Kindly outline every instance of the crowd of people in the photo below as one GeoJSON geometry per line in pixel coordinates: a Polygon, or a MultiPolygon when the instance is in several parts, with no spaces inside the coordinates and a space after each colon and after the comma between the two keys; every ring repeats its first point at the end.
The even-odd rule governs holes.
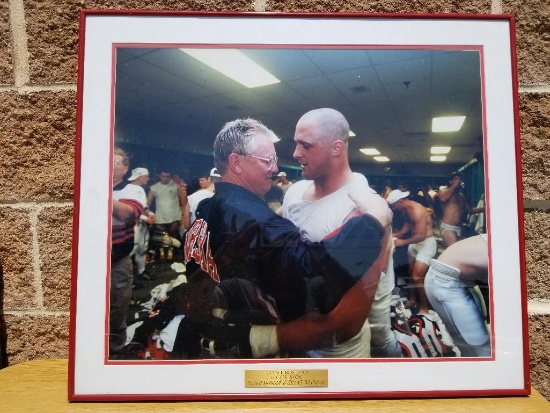
{"type": "Polygon", "coordinates": [[[113,185],[113,233],[110,283],[109,340],[110,357],[147,357],[152,340],[171,325],[172,338],[164,338],[164,357],[180,358],[223,357],[251,358],[282,357],[357,358],[384,357],[490,356],[490,340],[479,296],[471,292],[476,282],[487,283],[488,252],[485,235],[461,239],[460,230],[464,214],[483,213],[483,208],[471,208],[460,191],[462,175],[454,174],[448,187],[435,192],[386,187],[379,193],[372,188],[364,175],[352,171],[348,157],[349,125],[343,113],[326,107],[305,113],[296,124],[293,156],[301,170],[301,180],[290,181],[285,172],[278,169],[275,133],[255,119],[239,119],[226,123],[216,137],[213,148],[213,165],[198,179],[199,189],[189,194],[187,185],[167,171],[160,172],[157,183],[144,190],[150,175],[143,165],[132,170],[125,183],[124,178],[129,169],[129,157],[117,147],[114,152],[113,185]],[[186,281],[170,288],[157,302],[146,319],[129,328],[129,304],[135,279],[155,279],[145,265],[152,259],[168,261],[180,260],[185,266],[186,281]],[[396,281],[394,255],[406,247],[409,263],[404,285],[396,281]]]}

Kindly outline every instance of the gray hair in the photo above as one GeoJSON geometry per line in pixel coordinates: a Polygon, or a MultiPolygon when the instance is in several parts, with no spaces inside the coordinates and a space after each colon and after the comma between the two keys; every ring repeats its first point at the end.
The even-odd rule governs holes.
{"type": "Polygon", "coordinates": [[[259,121],[251,118],[239,119],[226,123],[222,129],[218,134],[214,142],[214,165],[218,170],[218,172],[222,175],[227,171],[229,162],[229,156],[233,153],[244,155],[249,155],[254,149],[254,145],[253,138],[257,135],[262,134],[270,138],[273,142],[277,141],[276,135],[269,129],[259,121]]]}

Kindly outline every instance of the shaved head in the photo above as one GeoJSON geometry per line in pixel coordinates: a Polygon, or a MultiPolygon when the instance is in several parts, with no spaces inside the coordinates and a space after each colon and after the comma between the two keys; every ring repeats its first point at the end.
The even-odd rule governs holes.
{"type": "Polygon", "coordinates": [[[298,125],[307,125],[315,131],[315,136],[320,140],[327,142],[332,142],[336,140],[340,140],[347,144],[349,137],[349,125],[342,113],[334,109],[328,108],[320,108],[308,112],[302,116],[298,122],[298,125]]]}

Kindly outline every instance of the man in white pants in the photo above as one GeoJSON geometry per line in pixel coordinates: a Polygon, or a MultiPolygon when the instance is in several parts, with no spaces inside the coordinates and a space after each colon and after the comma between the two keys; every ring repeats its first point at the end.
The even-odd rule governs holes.
{"type": "MultiPolygon", "coordinates": [[[[138,277],[148,279],[155,279],[154,275],[146,271],[146,254],[148,250],[150,233],[149,228],[155,221],[155,215],[146,205],[144,212],[140,217],[134,228],[135,235],[134,236],[134,248],[131,253],[130,256],[134,258],[137,266],[137,273],[138,277]]],[[[147,168],[139,167],[132,170],[132,173],[128,180],[130,184],[142,187],[146,186],[149,180],[149,172],[147,168]]]]}
{"type": "Polygon", "coordinates": [[[427,209],[419,203],[407,198],[410,192],[396,189],[389,194],[387,201],[391,208],[401,212],[405,218],[405,223],[401,229],[393,234],[395,247],[399,247],[408,245],[408,252],[409,270],[414,286],[411,290],[411,294],[409,300],[409,305],[415,307],[418,313],[428,314],[429,311],[428,304],[424,288],[424,279],[429,266],[430,260],[435,257],[437,250],[437,244],[433,232],[433,226],[431,217],[427,209]],[[410,234],[409,238],[404,238],[406,234],[410,234]]]}
{"type": "MultiPolygon", "coordinates": [[[[289,188],[284,199],[282,209],[283,217],[288,218],[300,229],[303,239],[315,242],[320,241],[336,230],[351,217],[359,215],[358,205],[349,197],[360,193],[372,207],[372,215],[383,223],[383,215],[391,215],[388,207],[384,200],[369,187],[367,180],[363,175],[352,172],[348,160],[348,148],[349,126],[344,116],[334,109],[323,108],[307,112],[297,123],[295,137],[296,148],[293,156],[300,164],[303,176],[308,180],[299,181],[289,188]]],[[[402,357],[402,352],[391,328],[390,311],[390,304],[394,282],[393,262],[390,253],[379,282],[372,307],[360,333],[348,341],[336,344],[329,348],[311,350],[309,354],[315,357],[368,357],[372,356],[391,357],[402,357]]]]}
{"type": "Polygon", "coordinates": [[[425,290],[430,303],[443,321],[454,342],[464,357],[489,357],[491,353],[491,344],[485,320],[478,304],[478,299],[471,289],[476,281],[488,282],[488,256],[487,233],[457,241],[449,247],[436,259],[432,259],[425,281],[425,290]]]}

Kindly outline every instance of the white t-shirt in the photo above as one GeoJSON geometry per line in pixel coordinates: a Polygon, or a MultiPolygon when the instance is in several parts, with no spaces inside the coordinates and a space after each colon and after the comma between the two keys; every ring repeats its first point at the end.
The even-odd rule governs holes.
{"type": "MultiPolygon", "coordinates": [[[[315,242],[319,241],[342,225],[343,221],[357,206],[347,194],[364,191],[378,197],[369,185],[367,179],[361,174],[353,173],[351,180],[336,191],[316,201],[308,201],[303,199],[305,192],[313,185],[313,181],[298,181],[288,190],[283,201],[282,212],[283,216],[293,222],[300,230],[303,239],[315,242]]],[[[314,350],[309,354],[315,357],[342,357],[346,358],[357,357],[370,357],[370,328],[367,319],[362,329],[355,337],[343,343],[338,344],[330,348],[314,350]]],[[[394,282],[393,266],[391,262],[386,273],[382,273],[376,293],[375,300],[393,289],[394,282]]]]}
{"type": "MultiPolygon", "coordinates": [[[[120,190],[113,190],[113,200],[130,199],[136,200],[141,203],[144,208],[146,205],[146,197],[145,192],[143,188],[137,185],[132,184],[128,184],[120,190]]],[[[112,216],[112,225],[122,225],[125,223],[112,216]]]]}
{"type": "Polygon", "coordinates": [[[159,182],[153,185],[150,189],[154,196],[155,203],[156,223],[161,224],[167,224],[181,220],[181,215],[182,213],[179,201],[178,190],[178,185],[173,181],[171,181],[167,184],[163,184],[159,182]]]}
{"type": "Polygon", "coordinates": [[[195,214],[199,203],[203,200],[212,197],[214,193],[205,189],[201,189],[188,196],[188,200],[189,208],[191,214],[191,218],[190,223],[194,222],[196,218],[195,214]]]}
{"type": "Polygon", "coordinates": [[[313,185],[313,181],[299,181],[290,187],[285,196],[283,201],[282,212],[284,217],[290,220],[299,228],[303,239],[315,242],[321,241],[327,235],[343,224],[344,219],[358,206],[348,196],[349,191],[354,191],[358,186],[362,191],[362,184],[364,181],[365,190],[372,191],[368,186],[366,178],[362,175],[354,173],[351,181],[336,191],[316,201],[308,201],[303,199],[304,193],[313,185]]]}

